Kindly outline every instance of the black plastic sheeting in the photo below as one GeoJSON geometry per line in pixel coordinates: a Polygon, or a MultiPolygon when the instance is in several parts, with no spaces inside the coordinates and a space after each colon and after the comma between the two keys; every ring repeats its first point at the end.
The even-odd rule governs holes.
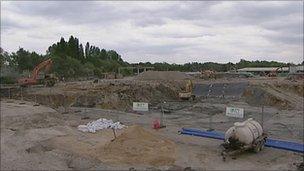
{"type": "Polygon", "coordinates": [[[197,96],[212,97],[219,97],[223,96],[228,97],[235,97],[239,98],[241,97],[248,86],[250,84],[247,82],[239,82],[237,83],[221,83],[203,84],[196,84],[194,85],[193,94],[197,96]]]}

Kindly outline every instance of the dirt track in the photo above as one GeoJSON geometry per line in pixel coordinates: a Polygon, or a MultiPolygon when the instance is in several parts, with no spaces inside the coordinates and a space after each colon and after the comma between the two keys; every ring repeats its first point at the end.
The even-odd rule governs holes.
{"type": "MultiPolygon", "coordinates": [[[[128,169],[132,167],[136,169],[162,169],[191,167],[195,169],[219,170],[234,169],[269,170],[296,169],[296,164],[303,162],[303,156],[297,153],[268,148],[257,154],[248,153],[238,156],[236,160],[229,160],[225,162],[221,160],[219,147],[221,141],[177,134],[178,130],[183,127],[206,129],[209,127],[209,119],[212,115],[212,127],[219,131],[224,131],[239,119],[225,117],[224,112],[226,106],[236,106],[245,108],[245,118],[253,117],[260,122],[261,116],[261,108],[250,100],[248,96],[244,95],[236,96],[240,90],[226,88],[227,93],[224,97],[215,95],[207,97],[203,96],[196,101],[182,102],[176,99],[177,91],[183,89],[181,81],[172,86],[170,82],[163,85],[156,81],[139,81],[109,80],[95,85],[88,83],[65,85],[58,85],[51,90],[51,97],[47,88],[40,88],[29,90],[24,98],[32,101],[35,93],[37,101],[46,103],[47,98],[55,102],[49,106],[35,106],[31,101],[23,104],[15,100],[1,99],[1,169],[55,169],[59,170],[80,169],[128,169]],[[143,127],[161,140],[168,141],[174,144],[168,146],[167,152],[171,154],[170,148],[174,146],[174,156],[164,156],[166,159],[152,163],[133,160],[129,162],[117,162],[114,157],[125,148],[112,153],[99,150],[109,146],[114,133],[110,130],[103,130],[94,134],[77,131],[77,126],[99,118],[106,118],[121,122],[128,126],[139,125],[143,127]],[[144,99],[152,104],[151,111],[142,114],[136,114],[121,104],[125,103],[130,105],[128,100],[124,100],[124,96],[136,100],[144,99]],[[162,106],[171,111],[165,117],[166,128],[156,131],[151,129],[151,122],[160,116],[160,106],[157,102],[162,93],[166,93],[162,99],[168,102],[162,106]],[[111,104],[106,108],[99,105],[97,96],[106,95],[99,100],[103,100],[110,94],[119,94],[117,98],[111,99],[111,104]],[[71,94],[77,94],[77,98],[73,99],[65,104],[63,99],[71,94]],[[67,107],[68,113],[62,113],[64,106],[74,105],[78,107],[67,107]],[[144,91],[138,92],[141,87],[147,87],[144,91]],[[83,108],[83,106],[89,106],[95,103],[91,108],[83,108]],[[65,97],[59,94],[66,92],[65,97]],[[105,158],[106,153],[112,155],[105,158]]],[[[249,84],[261,91],[269,102],[265,107],[264,124],[266,132],[273,138],[286,139],[298,142],[303,142],[303,114],[301,88],[297,88],[299,84],[292,83],[292,87],[286,90],[286,86],[279,86],[275,84],[267,85],[264,80],[247,80],[249,84]],[[281,104],[286,101],[286,106],[281,104]]],[[[160,152],[152,145],[143,148],[154,150],[155,153],[149,153],[149,157],[152,161],[160,152]]],[[[210,85],[219,81],[210,82],[202,81],[196,83],[210,85]]],[[[118,136],[125,130],[117,131],[118,136]]],[[[126,141],[122,138],[117,143],[126,141]]],[[[231,81],[225,81],[228,86],[231,81]]],[[[222,88],[215,86],[214,90],[222,88]]],[[[154,137],[148,141],[155,141],[154,137]]],[[[145,145],[145,139],[141,143],[145,145]]],[[[106,103],[102,101],[100,105],[106,103]]],[[[137,140],[133,140],[135,145],[137,140]]]]}

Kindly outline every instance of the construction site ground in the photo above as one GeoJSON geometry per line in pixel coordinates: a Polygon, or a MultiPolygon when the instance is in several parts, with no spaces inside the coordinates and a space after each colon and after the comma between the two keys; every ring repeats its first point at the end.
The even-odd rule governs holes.
{"type": "Polygon", "coordinates": [[[262,106],[264,109],[263,124],[265,132],[272,138],[286,140],[303,143],[303,81],[292,82],[281,78],[260,78],[244,79],[237,78],[231,79],[209,80],[193,79],[194,87],[193,93],[198,97],[193,101],[180,101],[177,94],[183,91],[186,79],[169,80],[145,79],[142,75],[140,79],[132,78],[109,80],[99,80],[98,84],[92,81],[57,83],[53,88],[38,86],[23,88],[1,88],[1,170],[42,170],[47,169],[66,170],[79,169],[102,170],[127,170],[131,168],[138,170],[153,170],[162,169],[181,170],[188,167],[192,169],[225,170],[296,170],[298,165],[303,162],[303,154],[271,148],[265,148],[260,153],[246,152],[224,161],[221,157],[220,140],[183,135],[177,132],[184,127],[190,128],[207,129],[212,128],[218,131],[224,132],[236,122],[245,120],[247,118],[253,118],[261,123],[262,114],[262,106]],[[113,141],[114,135],[111,129],[100,130],[95,133],[84,132],[78,131],[77,126],[100,118],[105,118],[120,122],[128,127],[117,131],[117,138],[113,141]],[[245,118],[239,119],[225,116],[225,109],[228,106],[245,108],[245,118]],[[132,102],[148,102],[150,110],[146,112],[138,112],[132,111],[132,102]],[[154,120],[160,118],[162,108],[166,110],[163,121],[166,127],[156,130],[151,128],[154,120]]]}

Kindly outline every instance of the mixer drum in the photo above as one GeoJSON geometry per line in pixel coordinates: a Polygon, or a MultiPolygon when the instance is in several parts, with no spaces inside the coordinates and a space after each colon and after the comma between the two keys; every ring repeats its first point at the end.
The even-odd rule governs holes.
{"type": "Polygon", "coordinates": [[[229,142],[229,138],[231,141],[231,139],[236,140],[246,145],[248,145],[252,144],[254,140],[255,140],[263,134],[263,130],[260,124],[252,119],[253,118],[249,118],[249,119],[243,122],[238,122],[234,123],[234,126],[228,129],[225,134],[225,142],[229,142]]]}

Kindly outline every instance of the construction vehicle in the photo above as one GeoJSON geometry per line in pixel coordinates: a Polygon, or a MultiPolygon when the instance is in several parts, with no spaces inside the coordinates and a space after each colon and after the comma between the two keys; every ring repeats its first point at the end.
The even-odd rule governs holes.
{"type": "Polygon", "coordinates": [[[32,72],[31,76],[27,78],[22,78],[18,79],[18,84],[21,86],[26,87],[24,86],[35,85],[42,83],[49,87],[54,86],[55,82],[58,80],[54,74],[45,74],[44,79],[42,79],[42,80],[37,77],[39,77],[39,73],[44,69],[44,71],[45,73],[49,71],[53,63],[54,62],[50,59],[48,59],[40,63],[36,66],[35,67],[32,72]]]}
{"type": "Polygon", "coordinates": [[[193,88],[193,84],[191,80],[188,80],[185,87],[185,91],[179,93],[179,98],[183,100],[187,100],[191,99],[193,100],[195,99],[195,95],[193,94],[192,93],[193,88]]]}
{"type": "Polygon", "coordinates": [[[225,138],[224,142],[221,146],[223,147],[223,150],[221,154],[223,158],[223,160],[225,160],[227,155],[235,155],[243,151],[250,150],[252,150],[257,153],[263,149],[266,142],[267,136],[263,131],[263,130],[262,126],[251,118],[250,118],[243,122],[238,122],[234,123],[234,126],[229,128],[226,132],[225,134],[225,138]]]}
{"type": "Polygon", "coordinates": [[[282,70],[283,68],[284,67],[279,67],[274,70],[268,73],[268,77],[277,77],[278,75],[279,70],[282,70]]]}
{"type": "Polygon", "coordinates": [[[204,79],[215,79],[216,77],[215,71],[211,70],[202,70],[201,73],[201,78],[204,79]]]}

